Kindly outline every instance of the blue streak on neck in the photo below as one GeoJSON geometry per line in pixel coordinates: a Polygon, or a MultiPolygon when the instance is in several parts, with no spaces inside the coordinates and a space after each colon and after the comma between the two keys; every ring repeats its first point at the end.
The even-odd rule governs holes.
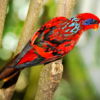
{"type": "Polygon", "coordinates": [[[79,19],[75,17],[73,17],[72,22],[74,21],[78,22],[76,21],[79,21],[79,19]]]}
{"type": "Polygon", "coordinates": [[[64,32],[68,32],[70,29],[68,29],[64,32]]]}
{"type": "Polygon", "coordinates": [[[69,23],[66,23],[68,24],[61,28],[64,29],[65,29],[69,23]]]}
{"type": "Polygon", "coordinates": [[[73,23],[68,26],[70,27],[75,26],[75,23],[73,23]]]}
{"type": "Polygon", "coordinates": [[[76,23],[75,23],[75,27],[71,30],[71,32],[76,33],[80,30],[80,28],[79,30],[80,24],[76,23]]]}

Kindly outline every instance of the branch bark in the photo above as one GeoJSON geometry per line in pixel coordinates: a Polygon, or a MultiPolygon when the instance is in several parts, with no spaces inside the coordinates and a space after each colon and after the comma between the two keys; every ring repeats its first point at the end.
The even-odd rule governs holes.
{"type": "Polygon", "coordinates": [[[22,31],[19,41],[15,54],[16,55],[21,51],[31,37],[32,37],[34,28],[36,24],[39,14],[43,0],[31,0],[28,12],[24,25],[22,31]]]}
{"type": "Polygon", "coordinates": [[[4,27],[5,20],[7,8],[8,0],[0,0],[0,47],[1,49],[1,44],[3,31],[4,27]]]}
{"type": "MultiPolygon", "coordinates": [[[[59,84],[60,80],[62,76],[63,70],[62,59],[58,60],[57,60],[53,62],[46,65],[45,64],[41,72],[39,81],[38,85],[38,89],[35,100],[52,100],[54,94],[59,84]]],[[[56,15],[54,16],[64,16],[68,18],[71,17],[72,11],[74,6],[76,2],[76,0],[59,0],[58,2],[56,15]]]]}
{"type": "Polygon", "coordinates": [[[58,86],[61,78],[62,76],[63,69],[63,65],[61,64],[62,60],[61,58],[60,60],[58,60],[49,64],[46,64],[43,68],[41,72],[38,86],[38,90],[35,100],[51,100],[54,94],[54,93],[58,86]]]}
{"type": "Polygon", "coordinates": [[[57,7],[56,16],[63,16],[67,18],[70,18],[72,14],[73,7],[75,6],[76,2],[76,0],[59,0],[58,3],[57,7]]]}
{"type": "MultiPolygon", "coordinates": [[[[21,35],[19,41],[16,51],[14,55],[16,55],[20,52],[31,37],[33,33],[34,28],[36,24],[39,14],[40,10],[43,0],[31,0],[30,3],[30,4],[27,16],[23,27],[21,35]]],[[[13,94],[16,83],[19,76],[19,72],[14,78],[13,76],[12,82],[13,80],[13,84],[10,85],[12,86],[8,86],[10,87],[0,89],[0,100],[10,100],[13,94]]],[[[5,87],[7,85],[5,82],[5,87]]],[[[7,0],[3,0],[5,1],[7,1],[7,0]]],[[[2,0],[0,0],[2,1],[4,1],[2,0]]],[[[10,83],[12,83],[11,81],[10,83]]]]}

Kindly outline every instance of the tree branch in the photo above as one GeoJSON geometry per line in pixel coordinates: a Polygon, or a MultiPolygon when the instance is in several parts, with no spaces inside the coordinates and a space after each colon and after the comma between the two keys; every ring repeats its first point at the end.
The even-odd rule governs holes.
{"type": "Polygon", "coordinates": [[[19,53],[23,48],[32,36],[33,35],[33,31],[37,21],[41,7],[43,0],[31,0],[28,12],[26,19],[24,23],[24,24],[21,35],[19,41],[15,54],[15,55],[19,53]]]}
{"type": "MultiPolygon", "coordinates": [[[[30,3],[30,4],[27,16],[23,27],[21,35],[19,41],[16,51],[14,55],[18,54],[23,48],[28,41],[31,37],[33,33],[34,28],[36,24],[39,14],[42,2],[44,1],[42,0],[31,0],[30,3]]],[[[9,86],[10,87],[0,89],[0,95],[1,93],[0,100],[10,100],[13,94],[16,83],[19,75],[19,73],[14,77],[13,77],[11,82],[8,84],[12,83],[12,80],[13,82],[14,83],[9,86]]],[[[4,84],[6,85],[5,86],[9,83],[8,82],[4,84]]]]}
{"type": "MultiPolygon", "coordinates": [[[[54,94],[59,84],[60,80],[62,76],[63,69],[62,60],[60,59],[61,60],[57,60],[53,62],[46,65],[45,64],[41,72],[39,81],[38,85],[38,89],[35,100],[52,100],[54,94]]],[[[58,3],[57,9],[56,16],[64,16],[68,18],[71,17],[72,11],[73,8],[76,2],[76,0],[59,0],[58,3]]]]}
{"type": "Polygon", "coordinates": [[[63,16],[67,18],[70,18],[72,14],[73,7],[75,6],[76,0],[59,0],[58,3],[57,7],[56,16],[63,16]]]}
{"type": "Polygon", "coordinates": [[[35,100],[51,100],[52,96],[53,98],[54,93],[58,86],[62,75],[63,69],[63,67],[61,63],[59,63],[63,61],[62,60],[58,60],[49,64],[46,64],[43,68],[40,75],[40,78],[38,86],[38,90],[35,100]]]}
{"type": "Polygon", "coordinates": [[[4,25],[6,14],[7,8],[8,0],[0,0],[0,49],[1,47],[2,35],[3,33],[4,25]]]}

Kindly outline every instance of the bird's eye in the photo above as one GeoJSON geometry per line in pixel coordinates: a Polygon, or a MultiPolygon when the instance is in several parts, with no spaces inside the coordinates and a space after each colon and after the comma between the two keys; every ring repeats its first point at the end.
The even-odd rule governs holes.
{"type": "Polygon", "coordinates": [[[93,20],[93,24],[97,24],[98,23],[97,20],[93,20]]]}
{"type": "Polygon", "coordinates": [[[83,24],[83,25],[87,25],[96,24],[98,23],[97,20],[92,19],[88,19],[84,21],[83,24]]]}

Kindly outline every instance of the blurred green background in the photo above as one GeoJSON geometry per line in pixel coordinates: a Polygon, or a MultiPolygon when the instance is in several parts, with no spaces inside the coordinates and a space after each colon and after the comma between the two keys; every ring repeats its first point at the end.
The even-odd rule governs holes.
{"type": "MultiPolygon", "coordinates": [[[[94,30],[89,30],[84,33],[77,44],[72,51],[63,58],[64,72],[59,86],[54,95],[53,100],[100,100],[100,66],[100,52],[99,54],[100,48],[100,29],[98,29],[95,33],[94,30]]],[[[19,37],[27,14],[30,1],[31,0],[9,0],[9,3],[7,8],[7,12],[5,24],[3,37],[2,42],[2,47],[0,53],[0,67],[2,67],[8,62],[11,60],[16,49],[19,37]]],[[[16,86],[14,94],[11,100],[34,100],[37,91],[37,87],[39,78],[40,72],[43,66],[44,65],[40,65],[38,66],[24,69],[21,73],[18,81],[16,86]]],[[[57,0],[44,0],[40,13],[39,18],[37,24],[33,33],[41,26],[48,21],[54,17],[55,15],[57,4],[57,0]]],[[[78,14],[80,13],[89,12],[94,14],[100,17],[100,11],[99,13],[100,5],[100,0],[76,0],[76,4],[73,10],[73,16],[78,14]]]]}

